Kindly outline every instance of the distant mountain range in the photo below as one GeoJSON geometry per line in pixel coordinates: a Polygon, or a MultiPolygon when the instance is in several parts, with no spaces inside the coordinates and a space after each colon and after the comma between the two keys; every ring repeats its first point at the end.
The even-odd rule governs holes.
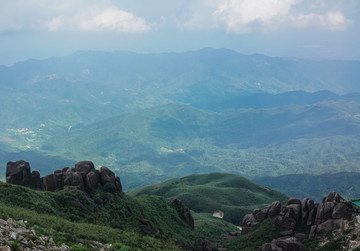
{"type": "MultiPolygon", "coordinates": [[[[274,94],[292,91],[301,91],[314,92],[326,90],[339,94],[359,92],[360,61],[316,61],[269,57],[261,55],[245,55],[226,49],[208,49],[184,53],[140,54],[125,52],[78,52],[70,56],[43,60],[30,60],[16,64],[10,67],[0,67],[1,125],[11,122],[18,125],[23,126],[53,123],[59,126],[72,126],[130,112],[139,109],[148,108],[172,102],[186,103],[201,108],[208,108],[215,104],[218,110],[222,104],[227,107],[242,95],[257,93],[270,93],[274,94]]],[[[255,103],[257,99],[251,98],[250,103],[255,103]]]]}
{"type": "Polygon", "coordinates": [[[341,172],[339,173],[328,173],[319,175],[303,174],[292,174],[275,177],[265,177],[255,178],[253,181],[259,184],[276,189],[293,197],[304,198],[306,197],[311,198],[321,203],[323,197],[328,193],[327,191],[335,190],[340,193],[345,198],[349,200],[352,199],[360,199],[360,186],[359,182],[360,176],[360,172],[341,172]]]}
{"type": "MultiPolygon", "coordinates": [[[[27,143],[32,150],[23,149],[29,155],[33,155],[41,165],[33,167],[44,173],[49,172],[53,165],[49,156],[57,157],[58,161],[69,163],[84,159],[94,159],[96,163],[102,163],[116,170],[120,176],[125,178],[124,188],[137,187],[169,178],[183,176],[195,173],[206,173],[216,171],[236,173],[250,177],[299,173],[321,173],[358,170],[360,143],[359,139],[360,123],[360,104],[353,100],[342,99],[326,101],[310,105],[289,105],[263,109],[241,109],[230,111],[216,112],[200,110],[187,105],[171,104],[135,112],[125,115],[114,117],[91,124],[74,127],[64,132],[57,132],[50,129],[38,127],[33,133],[5,131],[9,140],[8,144],[23,146],[27,143]],[[42,155],[45,159],[40,161],[42,155]]],[[[19,156],[13,153],[12,155],[2,154],[2,156],[19,156]]]]}
{"type": "Polygon", "coordinates": [[[360,65],[359,61],[315,61],[268,57],[261,55],[244,55],[225,49],[204,49],[186,53],[140,54],[125,52],[79,52],[67,57],[25,61],[10,67],[0,67],[0,168],[4,171],[4,165],[8,160],[26,159],[44,174],[54,172],[54,165],[67,166],[84,159],[92,159],[95,163],[107,165],[125,178],[124,189],[133,188],[170,178],[217,171],[234,173],[253,178],[263,176],[306,173],[322,174],[343,171],[359,171],[360,93],[360,65]]]}

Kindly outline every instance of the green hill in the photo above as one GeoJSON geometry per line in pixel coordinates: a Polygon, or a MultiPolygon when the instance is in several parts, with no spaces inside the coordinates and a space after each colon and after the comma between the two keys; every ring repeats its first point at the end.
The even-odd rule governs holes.
{"type": "Polygon", "coordinates": [[[52,173],[54,166],[50,158],[57,157],[56,162],[63,166],[74,163],[78,159],[93,159],[96,165],[103,164],[114,170],[125,180],[123,184],[125,189],[134,188],[176,177],[202,173],[219,172],[235,173],[246,177],[275,176],[288,174],[309,173],[316,174],[345,171],[356,171],[360,162],[359,150],[360,106],[358,102],[344,98],[307,105],[289,105],[257,109],[250,108],[217,112],[201,110],[182,104],[170,104],[114,117],[98,122],[72,127],[65,131],[55,131],[48,127],[29,128],[18,131],[0,130],[0,136],[7,141],[0,157],[5,159],[12,152],[25,152],[29,159],[35,163],[42,163],[33,167],[43,173],[52,173]]]}
{"type": "Polygon", "coordinates": [[[37,191],[24,187],[0,182],[0,218],[6,219],[10,217],[16,220],[24,220],[28,221],[27,227],[34,229],[37,233],[51,236],[58,245],[65,242],[70,245],[75,245],[81,239],[99,241],[103,243],[120,243],[135,250],[179,250],[174,244],[177,241],[191,247],[197,238],[217,238],[223,233],[236,231],[236,226],[198,214],[195,215],[195,230],[191,229],[182,219],[177,210],[172,207],[163,199],[157,196],[141,196],[135,198],[122,193],[116,193],[99,189],[90,194],[85,193],[79,190],[63,190],[56,192],[47,192],[37,191]]]}
{"type": "Polygon", "coordinates": [[[288,196],[267,188],[258,185],[240,176],[222,173],[213,173],[209,174],[192,175],[181,178],[171,179],[160,183],[129,191],[128,194],[137,196],[145,194],[148,194],[161,196],[167,200],[177,198],[181,199],[189,208],[199,213],[212,213],[220,209],[225,214],[224,219],[238,225],[240,225],[244,215],[256,208],[261,208],[272,203],[274,201],[278,200],[283,202],[287,200],[288,196]]]}

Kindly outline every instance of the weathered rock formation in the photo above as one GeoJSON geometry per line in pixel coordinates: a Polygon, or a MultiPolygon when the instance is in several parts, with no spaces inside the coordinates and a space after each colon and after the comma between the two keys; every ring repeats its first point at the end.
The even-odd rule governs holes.
{"type": "Polygon", "coordinates": [[[122,185],[119,177],[116,177],[112,171],[106,167],[102,166],[99,171],[95,169],[94,164],[90,161],[81,161],[75,164],[75,168],[66,167],[61,170],[57,170],[52,174],[47,175],[41,178],[40,173],[36,171],[30,172],[31,170],[29,163],[23,160],[20,160],[15,162],[8,162],[6,170],[6,182],[46,191],[55,191],[65,189],[79,189],[83,191],[90,192],[98,188],[104,187],[106,185],[112,187],[114,191],[122,192],[122,185]]]}
{"type": "MultiPolygon", "coordinates": [[[[63,243],[58,246],[54,242],[52,237],[42,235],[38,235],[35,230],[27,228],[27,222],[22,220],[16,222],[10,218],[7,220],[0,219],[0,250],[3,251],[19,250],[26,251],[42,250],[45,251],[68,251],[73,250],[72,248],[63,243]],[[17,248],[14,248],[15,241],[17,244],[17,248]]],[[[103,244],[99,242],[95,241],[87,240],[79,240],[79,244],[83,245],[85,243],[93,250],[100,250],[105,251],[109,250],[114,250],[112,244],[103,244]]],[[[54,235],[56,231],[52,229],[54,235]]]]}
{"type": "Polygon", "coordinates": [[[288,251],[306,251],[307,249],[296,237],[286,236],[275,239],[270,242],[272,243],[266,243],[261,246],[258,250],[261,251],[265,250],[268,251],[275,250],[279,251],[283,250],[288,251]]]}
{"type": "Polygon", "coordinates": [[[194,220],[189,209],[186,207],[184,205],[181,200],[177,199],[174,199],[171,203],[171,205],[178,213],[183,220],[193,229],[194,229],[194,220]]]}
{"type": "Polygon", "coordinates": [[[7,220],[0,219],[0,229],[1,233],[0,238],[0,250],[25,250],[23,251],[32,250],[40,250],[63,251],[70,251],[71,249],[70,247],[64,244],[59,247],[54,243],[53,239],[46,236],[41,236],[37,235],[35,231],[26,228],[26,222],[22,221],[16,222],[10,218],[7,220]],[[16,240],[18,244],[18,249],[10,248],[16,240]]]}
{"type": "Polygon", "coordinates": [[[246,234],[256,228],[260,221],[266,218],[274,218],[274,222],[282,237],[264,245],[258,249],[260,250],[305,250],[303,246],[296,237],[297,237],[294,231],[295,227],[298,223],[305,225],[311,229],[309,236],[301,236],[301,238],[313,238],[316,236],[324,236],[330,231],[336,229],[346,230],[349,226],[349,220],[351,217],[353,212],[353,208],[351,203],[344,200],[340,195],[333,191],[331,191],[328,195],[324,197],[321,203],[314,203],[314,201],[307,198],[300,200],[296,198],[290,198],[286,206],[281,206],[281,203],[277,201],[272,203],[272,205],[261,210],[257,209],[250,214],[244,216],[242,224],[242,234],[246,234]]]}

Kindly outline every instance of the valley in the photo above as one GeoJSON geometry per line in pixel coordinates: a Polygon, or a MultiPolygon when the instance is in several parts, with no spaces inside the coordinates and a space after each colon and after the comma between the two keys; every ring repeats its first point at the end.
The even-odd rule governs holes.
{"type": "MultiPolygon", "coordinates": [[[[359,197],[360,133],[360,91],[358,83],[360,65],[359,61],[317,61],[267,57],[263,55],[243,55],[228,49],[208,49],[183,53],[141,54],[126,52],[109,52],[83,51],[64,57],[21,62],[9,67],[0,67],[0,175],[5,182],[6,162],[23,159],[31,163],[31,169],[44,175],[37,184],[38,191],[12,184],[0,183],[0,204],[1,228],[13,223],[13,219],[30,221],[28,225],[14,226],[32,229],[32,238],[49,240],[36,245],[55,245],[74,250],[92,250],[93,246],[110,247],[114,250],[169,250],[190,249],[201,250],[203,246],[225,247],[229,250],[253,250],[280,239],[279,220],[291,221],[280,226],[309,237],[312,231],[318,231],[316,238],[290,242],[295,245],[320,248],[322,240],[327,245],[350,245],[345,241],[322,236],[317,228],[328,220],[332,222],[350,222],[351,227],[341,233],[345,239],[357,231],[352,205],[330,191],[335,190],[347,200],[359,197]],[[75,168],[83,160],[93,160],[91,173],[96,174],[106,166],[119,177],[116,190],[102,180],[91,184],[90,177],[75,168]],[[322,199],[327,194],[335,215],[322,215],[322,199]],[[301,217],[310,217],[310,226],[300,222],[300,213],[281,215],[280,210],[303,210],[301,217]],[[340,218],[337,206],[348,212],[340,218]],[[311,214],[312,206],[319,208],[319,215],[311,214]],[[244,233],[251,229],[252,233],[240,234],[239,226],[245,227],[244,233]],[[56,177],[56,182],[50,186],[50,177],[56,177]],[[268,216],[276,206],[277,215],[268,216]]],[[[6,242],[10,245],[28,245],[28,242],[6,242]]]]}
{"type": "Polygon", "coordinates": [[[360,96],[358,87],[359,61],[316,61],[266,57],[262,55],[243,55],[230,50],[209,48],[185,53],[141,54],[126,52],[78,52],[67,57],[25,61],[0,69],[0,93],[2,97],[0,109],[0,169],[3,176],[6,161],[24,159],[33,163],[34,168],[44,173],[52,173],[54,165],[69,166],[80,160],[92,159],[96,165],[105,164],[125,179],[124,188],[128,190],[171,178],[203,173],[222,172],[237,174],[253,179],[266,176],[347,172],[359,172],[360,96]]]}

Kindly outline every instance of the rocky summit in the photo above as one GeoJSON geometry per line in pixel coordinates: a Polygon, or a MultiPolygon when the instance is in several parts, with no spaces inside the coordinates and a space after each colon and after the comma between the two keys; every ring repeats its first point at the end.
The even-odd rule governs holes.
{"type": "MultiPolygon", "coordinates": [[[[356,215],[358,214],[357,210],[353,207],[352,203],[342,198],[338,193],[331,191],[328,195],[324,197],[321,203],[314,203],[314,201],[306,197],[302,200],[295,198],[290,198],[286,206],[282,206],[280,202],[276,201],[270,206],[260,209],[254,210],[251,214],[247,214],[243,219],[242,226],[242,235],[247,234],[256,229],[260,222],[266,218],[272,218],[275,226],[280,234],[280,238],[272,240],[271,243],[266,243],[259,247],[258,251],[267,250],[308,250],[301,241],[307,239],[322,238],[330,232],[343,232],[355,230],[360,233],[359,224],[356,215]],[[310,229],[310,233],[302,233],[296,230],[297,225],[302,225],[310,229]]],[[[360,243],[354,244],[352,245],[360,246],[360,243]]]]}
{"type": "Polygon", "coordinates": [[[20,160],[15,162],[8,162],[6,169],[6,183],[21,185],[35,189],[54,192],[55,191],[65,189],[79,189],[86,192],[91,192],[97,188],[108,187],[113,187],[117,192],[122,192],[122,187],[120,178],[115,176],[114,172],[104,166],[100,167],[100,171],[95,169],[93,162],[89,161],[83,161],[77,162],[73,168],[69,167],[65,167],[61,170],[57,170],[52,174],[41,177],[38,171],[31,171],[30,164],[24,160],[20,160]]]}

